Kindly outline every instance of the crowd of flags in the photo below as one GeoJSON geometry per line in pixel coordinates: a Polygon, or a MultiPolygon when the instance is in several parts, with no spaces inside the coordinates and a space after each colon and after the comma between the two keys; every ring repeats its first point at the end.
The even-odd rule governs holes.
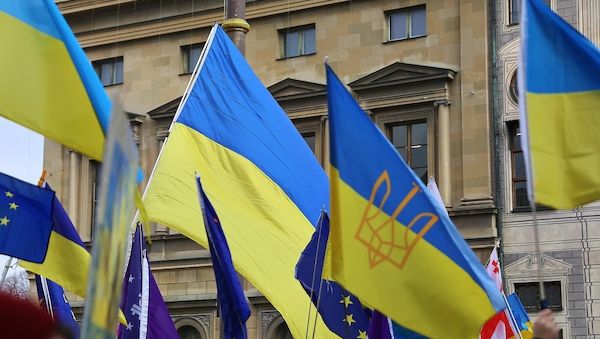
{"type": "MultiPolygon", "coordinates": [[[[149,220],[172,227],[210,250],[217,286],[219,312],[226,338],[247,339],[246,323],[251,312],[237,272],[258,288],[281,313],[294,337],[389,338],[532,338],[532,324],[516,293],[505,297],[500,262],[496,246],[484,268],[450,220],[433,179],[425,187],[340,81],[331,66],[326,65],[330,139],[330,176],[326,175],[294,127],[222,29],[214,25],[190,85],[183,98],[143,198],[149,220]]],[[[600,145],[596,131],[589,128],[600,116],[600,50],[538,0],[522,1],[522,52],[519,76],[522,134],[531,200],[558,208],[569,208],[600,199],[600,145]]],[[[17,51],[0,55],[0,72],[7,81],[0,82],[0,115],[100,161],[112,105],[71,31],[52,0],[0,1],[0,28],[0,43],[17,51]]],[[[52,188],[48,184],[33,185],[0,173],[0,253],[20,259],[19,264],[35,274],[39,300],[53,318],[78,335],[80,330],[62,288],[85,298],[91,257],[52,188]]],[[[178,338],[177,332],[151,271],[141,225],[132,230],[121,296],[121,324],[114,327],[120,338],[178,338]]]]}

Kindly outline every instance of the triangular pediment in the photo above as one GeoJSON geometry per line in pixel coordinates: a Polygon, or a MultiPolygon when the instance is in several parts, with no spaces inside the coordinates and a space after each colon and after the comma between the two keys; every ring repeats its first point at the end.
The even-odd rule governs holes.
{"type": "MultiPolygon", "coordinates": [[[[505,273],[507,276],[532,277],[537,277],[538,267],[538,256],[532,253],[510,264],[505,267],[505,273]]],[[[542,275],[547,276],[566,275],[570,273],[573,267],[573,265],[561,260],[546,255],[542,255],[541,265],[542,275]]]]}
{"type": "Polygon", "coordinates": [[[180,103],[183,96],[181,96],[152,110],[148,112],[148,116],[153,119],[157,119],[172,118],[175,114],[180,103]]]}
{"type": "Polygon", "coordinates": [[[326,90],[326,86],[322,84],[299,80],[290,78],[287,78],[268,87],[268,90],[275,99],[282,99],[303,98],[324,95],[326,90]]]}
{"type": "Polygon", "coordinates": [[[450,69],[421,65],[404,63],[400,62],[396,62],[350,83],[349,86],[354,90],[360,91],[360,90],[380,87],[436,80],[451,81],[454,77],[456,72],[450,69]]]}

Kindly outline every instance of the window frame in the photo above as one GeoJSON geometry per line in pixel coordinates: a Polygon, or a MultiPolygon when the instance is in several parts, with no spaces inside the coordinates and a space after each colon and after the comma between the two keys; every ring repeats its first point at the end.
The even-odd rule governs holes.
{"type": "MultiPolygon", "coordinates": [[[[506,4],[505,17],[506,26],[510,27],[519,26],[520,22],[521,12],[520,8],[516,11],[517,15],[517,21],[512,21],[513,6],[513,2],[519,2],[519,8],[521,5],[523,0],[506,0],[504,3],[506,4]]],[[[541,0],[553,10],[556,8],[556,0],[541,0]]]]}
{"type": "Polygon", "coordinates": [[[323,166],[324,162],[323,151],[323,146],[324,138],[323,133],[324,129],[321,117],[316,118],[303,118],[291,119],[294,125],[302,137],[303,136],[310,133],[315,135],[315,147],[314,154],[318,162],[323,166]]]}
{"type": "Polygon", "coordinates": [[[427,37],[428,33],[427,17],[427,8],[425,4],[401,8],[388,11],[385,11],[386,33],[386,42],[392,42],[403,41],[427,37]],[[392,15],[401,13],[407,13],[406,22],[406,38],[398,38],[392,39],[392,34],[391,23],[392,15]],[[418,10],[423,10],[425,14],[425,34],[412,36],[412,13],[418,10]]]}
{"type": "MultiPolygon", "coordinates": [[[[536,291],[537,291],[536,306],[523,305],[525,309],[528,313],[537,313],[542,310],[539,304],[540,296],[539,281],[524,281],[522,282],[514,282],[513,285],[514,292],[518,295],[517,290],[519,285],[531,285],[531,287],[537,288],[536,291]]],[[[560,280],[549,280],[544,282],[544,288],[547,292],[547,289],[550,284],[558,284],[559,289],[560,293],[560,305],[548,305],[548,308],[556,312],[560,312],[565,309],[564,300],[564,293],[563,282],[560,280]]],[[[518,297],[522,300],[524,298],[518,297]]]]}
{"type": "Polygon", "coordinates": [[[421,105],[405,107],[399,106],[381,109],[373,110],[372,116],[376,124],[391,143],[390,127],[409,123],[422,122],[426,122],[427,126],[427,177],[433,176],[437,178],[437,163],[438,159],[437,148],[437,122],[435,118],[435,109],[432,105],[425,104],[421,105]]]}
{"type": "Polygon", "coordinates": [[[280,58],[276,60],[282,60],[306,56],[315,55],[317,54],[317,45],[316,26],[317,25],[314,23],[303,25],[300,26],[288,27],[278,30],[279,39],[280,43],[280,58]],[[288,56],[287,57],[286,52],[287,34],[297,32],[299,33],[298,42],[298,55],[288,56]],[[314,46],[314,52],[309,53],[305,53],[304,34],[305,30],[306,31],[313,29],[315,33],[314,46]]]}
{"type": "Polygon", "coordinates": [[[107,87],[124,84],[124,56],[117,56],[113,57],[102,59],[92,61],[92,66],[98,78],[104,87],[107,87]],[[111,77],[112,82],[107,84],[103,83],[101,75],[101,69],[102,65],[110,63],[114,64],[113,65],[113,71],[111,77]],[[117,78],[117,68],[116,66],[120,60],[121,67],[121,82],[116,82],[117,78]]]}
{"type": "Polygon", "coordinates": [[[178,75],[187,75],[192,74],[195,68],[197,61],[193,65],[189,64],[189,61],[192,49],[196,48],[196,47],[200,49],[198,56],[198,60],[200,60],[203,50],[205,46],[206,42],[197,42],[199,43],[194,43],[180,46],[181,64],[181,73],[178,75]],[[185,69],[190,67],[192,65],[191,69],[185,69]]]}

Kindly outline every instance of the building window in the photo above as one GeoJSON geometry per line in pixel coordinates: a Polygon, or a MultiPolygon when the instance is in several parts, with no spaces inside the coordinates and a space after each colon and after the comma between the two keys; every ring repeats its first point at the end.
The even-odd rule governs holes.
{"type": "Polygon", "coordinates": [[[518,89],[518,75],[516,70],[511,77],[509,84],[508,93],[509,93],[509,97],[514,103],[518,103],[518,96],[519,98],[518,89]]]}
{"type": "Polygon", "coordinates": [[[293,337],[286,323],[281,323],[283,324],[279,325],[276,331],[276,334],[275,339],[293,339],[293,337]]]}
{"type": "Polygon", "coordinates": [[[301,133],[301,135],[313,153],[315,153],[316,143],[316,133],[314,132],[310,132],[306,133],[301,133]]]}
{"type": "Polygon", "coordinates": [[[186,325],[185,325],[178,328],[177,331],[181,339],[202,339],[202,337],[200,333],[197,329],[192,326],[186,325]]]}
{"type": "Polygon", "coordinates": [[[94,70],[100,79],[101,83],[105,86],[114,85],[123,83],[123,56],[118,57],[100,60],[94,61],[92,62],[94,70]]]}
{"type": "Polygon", "coordinates": [[[428,164],[427,121],[412,122],[388,126],[388,135],[397,151],[421,180],[426,183],[428,179],[428,164]]]}
{"type": "Polygon", "coordinates": [[[282,48],[281,51],[282,58],[288,58],[312,54],[316,53],[316,35],[315,24],[311,25],[284,29],[279,31],[280,39],[282,48]]]}
{"type": "MultiPolygon", "coordinates": [[[[538,312],[541,310],[540,305],[540,291],[538,282],[529,282],[525,283],[514,283],[515,291],[522,302],[527,312],[538,312]]],[[[563,311],[561,281],[551,281],[549,282],[544,282],[544,287],[546,295],[546,301],[549,309],[556,311],[563,311]]]]}
{"type": "MultiPolygon", "coordinates": [[[[519,23],[520,19],[520,13],[522,0],[508,0],[508,5],[509,25],[514,25],[519,23]]],[[[551,7],[551,0],[543,0],[543,1],[547,6],[551,7]]]]}
{"type": "Polygon", "coordinates": [[[521,133],[518,123],[511,123],[509,127],[511,160],[512,168],[512,182],[513,210],[524,209],[529,209],[529,202],[527,192],[527,181],[526,176],[525,161],[521,143],[521,133]]]}
{"type": "Polygon", "coordinates": [[[416,7],[413,7],[387,13],[388,31],[389,32],[388,39],[389,41],[400,40],[425,36],[426,34],[426,10],[425,6],[420,6],[416,7]]]}
{"type": "Polygon", "coordinates": [[[199,44],[194,44],[183,46],[181,46],[182,64],[182,74],[189,74],[193,72],[198,61],[201,53],[205,43],[197,43],[199,44]]]}

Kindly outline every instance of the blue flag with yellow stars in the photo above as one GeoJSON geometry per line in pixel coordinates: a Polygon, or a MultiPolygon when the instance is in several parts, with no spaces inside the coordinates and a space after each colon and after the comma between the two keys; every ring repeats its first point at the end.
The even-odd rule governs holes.
{"type": "Polygon", "coordinates": [[[315,304],[324,322],[330,330],[345,339],[353,338],[366,339],[369,322],[368,316],[359,300],[333,281],[321,279],[326,248],[329,232],[329,218],[323,210],[318,221],[317,228],[296,266],[296,277],[301,283],[306,292],[312,297],[313,304],[315,304]]]}
{"type": "Polygon", "coordinates": [[[0,173],[0,253],[32,262],[39,263],[44,262],[52,229],[52,206],[55,195],[53,192],[0,173]]]}

